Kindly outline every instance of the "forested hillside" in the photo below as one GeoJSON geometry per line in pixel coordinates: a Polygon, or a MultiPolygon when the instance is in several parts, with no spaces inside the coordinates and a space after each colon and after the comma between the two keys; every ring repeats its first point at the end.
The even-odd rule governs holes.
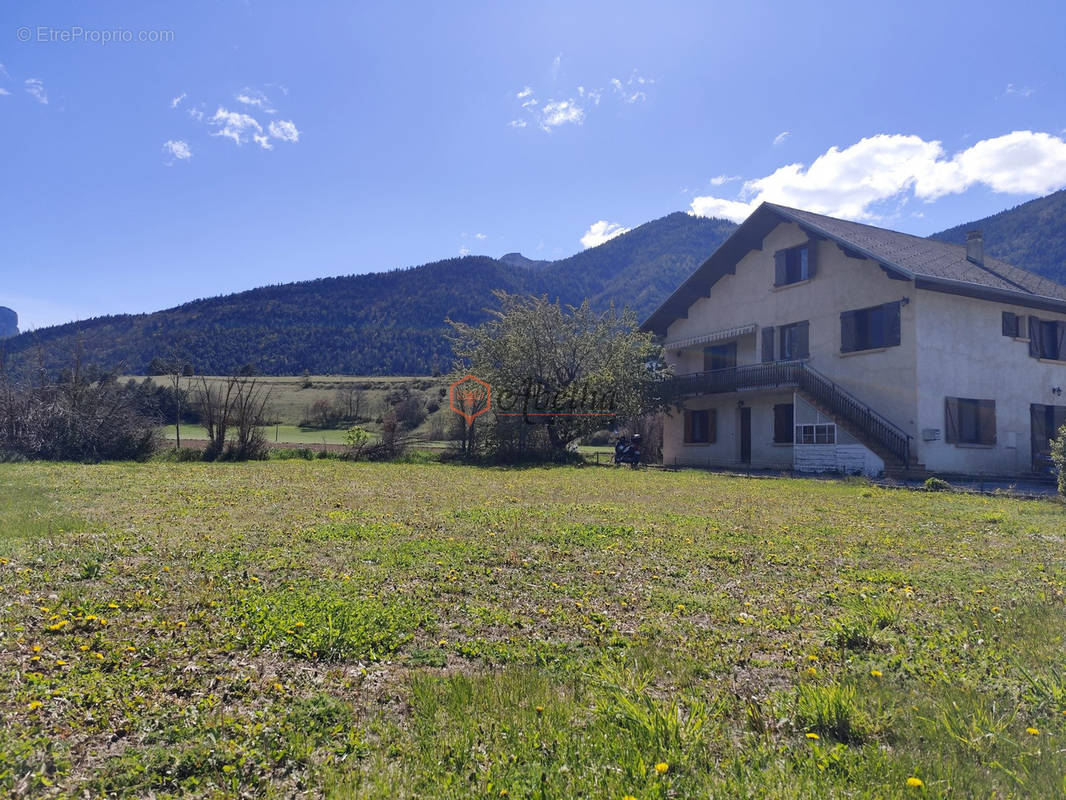
{"type": "Polygon", "coordinates": [[[734,223],[676,213],[637,228],[602,245],[556,262],[529,262],[511,257],[506,261],[476,256],[446,260],[406,269],[264,287],[227,296],[194,301],[174,308],[149,314],[101,317],[27,333],[4,342],[9,359],[24,366],[34,363],[39,352],[51,368],[66,364],[79,341],[88,357],[97,364],[136,373],[144,372],[153,358],[180,352],[201,374],[228,374],[249,363],[265,374],[328,373],[376,375],[415,375],[446,371],[452,363],[444,319],[478,323],[494,303],[493,290],[545,294],[576,305],[589,296],[599,308],[613,303],[631,307],[643,318],[735,229],[734,223]]]}

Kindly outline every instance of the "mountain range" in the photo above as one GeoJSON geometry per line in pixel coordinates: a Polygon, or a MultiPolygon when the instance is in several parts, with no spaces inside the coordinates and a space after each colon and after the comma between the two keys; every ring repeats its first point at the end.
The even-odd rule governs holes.
{"type": "MultiPolygon", "coordinates": [[[[588,297],[596,308],[629,307],[643,320],[737,227],[731,221],[696,217],[679,212],[641,225],[598,246],[558,261],[533,260],[514,252],[500,258],[465,256],[387,272],[344,276],[263,287],[229,295],[192,301],[170,309],[146,314],[105,316],[28,332],[4,341],[4,349],[15,362],[29,363],[40,352],[49,367],[66,364],[79,341],[94,363],[132,373],[144,373],[154,358],[181,355],[201,374],[230,374],[249,364],[265,374],[330,373],[372,375],[421,375],[447,371],[452,365],[445,318],[477,324],[495,304],[493,290],[544,295],[575,306],[588,297]]],[[[987,253],[1066,284],[1066,189],[997,214],[934,234],[932,238],[963,244],[967,230],[982,229],[987,253]]]]}

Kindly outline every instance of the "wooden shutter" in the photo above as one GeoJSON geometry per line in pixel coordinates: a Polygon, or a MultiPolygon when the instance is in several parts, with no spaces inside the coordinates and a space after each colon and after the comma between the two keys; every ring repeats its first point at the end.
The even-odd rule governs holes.
{"type": "Polygon", "coordinates": [[[774,253],[775,269],[775,286],[781,286],[786,284],[787,280],[787,250],[782,250],[774,253]]]}
{"type": "Polygon", "coordinates": [[[716,442],[717,426],[717,413],[716,409],[709,409],[707,412],[707,432],[706,439],[707,443],[712,444],[716,442]]]}
{"type": "Polygon", "coordinates": [[[793,336],[793,350],[792,359],[809,358],[809,320],[795,324],[793,336]]]}
{"type": "Polygon", "coordinates": [[[841,313],[841,352],[846,353],[855,351],[857,346],[857,316],[855,311],[847,311],[841,313]]]}
{"type": "Polygon", "coordinates": [[[884,305],[885,326],[885,346],[898,346],[901,342],[901,314],[900,303],[898,302],[889,303],[884,305]]]}
{"type": "Polygon", "coordinates": [[[808,278],[814,278],[817,270],[818,240],[810,239],[807,246],[808,256],[808,278]]]}
{"type": "Polygon", "coordinates": [[[959,407],[958,398],[948,396],[945,400],[945,441],[949,443],[957,443],[959,440],[959,407]]]}
{"type": "Polygon", "coordinates": [[[766,363],[774,361],[774,326],[766,326],[762,328],[762,362],[766,363]]]}
{"type": "Polygon", "coordinates": [[[1017,337],[1019,334],[1019,319],[1017,315],[1011,312],[1004,311],[1002,314],[1002,336],[1017,337]]]}
{"type": "Polygon", "coordinates": [[[794,413],[793,404],[776,404],[774,407],[774,443],[792,443],[794,436],[793,425],[794,413]]]}
{"type": "Polygon", "coordinates": [[[1040,358],[1043,352],[1042,341],[1042,326],[1040,320],[1034,316],[1028,316],[1028,322],[1029,344],[1029,355],[1034,358],[1040,358]]]}
{"type": "Polygon", "coordinates": [[[686,443],[691,443],[692,439],[692,412],[687,410],[683,412],[684,428],[683,441],[686,443]]]}
{"type": "Polygon", "coordinates": [[[996,431],[995,400],[978,400],[978,421],[979,443],[987,445],[995,445],[997,440],[996,431]]]}

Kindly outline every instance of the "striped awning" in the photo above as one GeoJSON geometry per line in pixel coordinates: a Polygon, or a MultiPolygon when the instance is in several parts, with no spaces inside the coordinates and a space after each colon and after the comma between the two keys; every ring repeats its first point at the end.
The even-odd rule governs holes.
{"type": "Polygon", "coordinates": [[[671,350],[677,350],[695,347],[715,342],[734,338],[755,332],[758,328],[754,322],[745,325],[719,330],[698,336],[673,341],[664,343],[664,349],[671,350]]]}

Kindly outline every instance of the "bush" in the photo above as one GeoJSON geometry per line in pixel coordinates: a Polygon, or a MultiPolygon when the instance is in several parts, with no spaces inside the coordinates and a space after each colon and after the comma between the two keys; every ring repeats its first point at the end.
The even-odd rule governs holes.
{"type": "Polygon", "coordinates": [[[940,478],[934,476],[929,478],[924,482],[923,487],[926,491],[935,492],[954,492],[954,487],[946,481],[940,478]]]}
{"type": "Polygon", "coordinates": [[[1051,443],[1050,457],[1057,475],[1058,489],[1059,493],[1066,496],[1066,424],[1058,430],[1057,436],[1051,443]]]}

